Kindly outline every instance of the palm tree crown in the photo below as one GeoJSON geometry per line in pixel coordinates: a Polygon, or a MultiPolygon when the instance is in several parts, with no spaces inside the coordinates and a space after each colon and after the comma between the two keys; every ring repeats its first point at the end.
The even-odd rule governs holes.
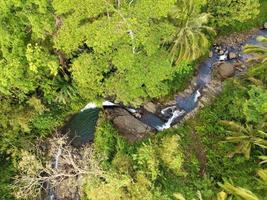
{"type": "Polygon", "coordinates": [[[174,7],[170,14],[170,19],[176,27],[176,31],[167,42],[170,44],[170,52],[174,61],[178,63],[182,61],[191,61],[197,59],[205,53],[209,46],[209,41],[207,35],[209,33],[215,34],[215,31],[210,27],[206,25],[208,22],[210,14],[206,13],[202,13],[200,14],[194,4],[193,0],[183,0],[179,3],[185,4],[183,6],[179,5],[174,7]]]}

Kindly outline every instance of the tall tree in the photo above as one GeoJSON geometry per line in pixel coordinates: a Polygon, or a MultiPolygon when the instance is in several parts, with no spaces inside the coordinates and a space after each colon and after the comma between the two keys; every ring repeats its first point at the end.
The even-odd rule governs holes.
{"type": "Polygon", "coordinates": [[[201,5],[199,1],[193,0],[180,0],[175,7],[174,6],[169,15],[170,19],[174,25],[176,30],[174,31],[172,35],[166,42],[171,45],[170,51],[175,62],[178,63],[184,61],[191,61],[197,59],[206,53],[208,49],[209,45],[209,39],[207,34],[215,35],[215,31],[207,25],[209,21],[210,14],[206,13],[201,13],[199,8],[201,5]]]}
{"type": "Polygon", "coordinates": [[[49,46],[52,47],[47,39],[53,31],[54,25],[54,21],[51,4],[47,1],[43,0],[30,0],[26,1],[18,0],[8,0],[10,1],[0,0],[0,19],[1,23],[0,32],[0,68],[1,72],[0,77],[0,94],[14,98],[25,99],[28,93],[33,93],[40,86],[46,94],[51,94],[53,82],[52,81],[57,72],[59,66],[56,56],[51,55],[49,46]]]}
{"type": "Polygon", "coordinates": [[[146,98],[158,97],[167,94],[169,90],[166,81],[171,80],[180,71],[179,66],[173,67],[168,51],[161,47],[162,41],[174,33],[176,28],[167,19],[168,14],[176,2],[176,0],[142,1],[130,1],[124,0],[120,1],[104,0],[97,1],[91,0],[83,0],[79,1],[67,0],[54,0],[53,3],[56,13],[62,19],[62,25],[55,38],[55,47],[65,52],[73,63],[71,70],[74,83],[80,93],[85,99],[92,100],[109,96],[115,97],[117,101],[123,102],[127,104],[139,105],[146,98]]]}

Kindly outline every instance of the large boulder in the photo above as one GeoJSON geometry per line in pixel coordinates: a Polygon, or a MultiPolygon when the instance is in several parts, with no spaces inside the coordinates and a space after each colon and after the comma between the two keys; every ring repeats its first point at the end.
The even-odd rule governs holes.
{"type": "Polygon", "coordinates": [[[142,140],[146,138],[152,134],[155,130],[151,127],[145,124],[131,115],[128,111],[122,108],[115,107],[117,108],[106,108],[105,111],[106,112],[108,117],[113,123],[115,127],[121,135],[131,143],[142,140]]]}
{"type": "Polygon", "coordinates": [[[223,62],[225,63],[220,64],[218,67],[218,72],[221,77],[225,79],[226,78],[228,78],[234,75],[235,71],[235,69],[233,65],[229,63],[223,62]]]}

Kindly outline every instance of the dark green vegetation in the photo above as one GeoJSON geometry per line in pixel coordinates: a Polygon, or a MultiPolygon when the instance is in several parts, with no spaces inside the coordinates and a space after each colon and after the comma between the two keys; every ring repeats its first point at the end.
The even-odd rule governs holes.
{"type": "MultiPolygon", "coordinates": [[[[261,25],[267,18],[267,0],[245,0],[160,0],[156,1],[148,0],[51,0],[0,0],[0,161],[0,199],[6,200],[15,198],[12,192],[13,177],[18,172],[22,151],[33,151],[35,142],[50,136],[56,129],[62,126],[66,117],[78,111],[89,101],[98,101],[109,98],[121,103],[138,106],[146,100],[169,96],[174,92],[185,88],[192,75],[199,60],[205,56],[215,36],[215,31],[222,33],[245,30],[261,25]]],[[[160,133],[146,141],[132,145],[120,138],[112,125],[103,118],[99,121],[94,146],[97,154],[105,159],[100,163],[105,174],[85,181],[83,187],[84,199],[108,200],[127,199],[182,199],[181,194],[187,199],[207,199],[216,198],[218,192],[223,190],[228,193],[237,195],[242,199],[249,192],[236,187],[242,187],[252,191],[260,199],[266,199],[266,171],[257,171],[265,165],[259,165],[260,157],[266,155],[266,90],[267,80],[266,51],[253,47],[246,47],[245,52],[259,52],[258,57],[263,63],[252,64],[248,73],[238,78],[226,81],[223,91],[215,101],[200,112],[195,118],[176,128],[160,133]]]]}
{"type": "MultiPolygon", "coordinates": [[[[144,199],[173,199],[173,194],[178,192],[184,195],[188,199],[197,198],[200,190],[203,199],[215,198],[218,192],[222,190],[218,185],[219,182],[230,181],[236,185],[243,187],[252,191],[257,195],[259,199],[266,199],[267,193],[267,189],[256,177],[257,170],[264,166],[259,165],[260,160],[259,156],[265,155],[266,141],[266,107],[267,100],[266,83],[266,78],[267,74],[265,72],[265,81],[260,84],[255,85],[255,80],[260,81],[258,75],[263,74],[266,69],[266,65],[257,65],[249,70],[248,74],[225,82],[224,90],[213,103],[202,110],[194,119],[189,121],[175,129],[169,130],[161,133],[140,144],[130,146],[121,141],[116,132],[109,123],[100,123],[97,133],[95,148],[101,152],[106,158],[103,166],[117,174],[130,176],[133,183],[124,182],[121,187],[127,188],[127,195],[131,195],[131,199],[140,199],[137,197],[147,197],[144,199]],[[252,135],[248,134],[249,138],[246,138],[246,133],[240,133],[242,130],[237,124],[247,127],[254,126],[254,132],[259,132],[259,135],[252,135]],[[145,181],[148,187],[143,187],[138,196],[128,188],[141,184],[137,181],[145,181]],[[229,132],[231,123],[234,123],[237,133],[229,132]],[[250,158],[235,153],[242,153],[250,151],[250,158]],[[227,142],[235,135],[234,144],[227,142]],[[248,146],[249,141],[252,141],[252,147],[248,146]],[[145,176],[140,180],[140,173],[145,176]],[[259,109],[262,114],[258,113],[259,109]],[[262,144],[259,146],[254,144],[262,144]]],[[[93,199],[99,188],[86,186],[86,195],[93,199]]],[[[120,194],[124,198],[123,190],[115,197],[109,197],[109,193],[99,199],[119,199],[120,194]]],[[[109,185],[102,185],[101,191],[108,190],[109,185]]]]}

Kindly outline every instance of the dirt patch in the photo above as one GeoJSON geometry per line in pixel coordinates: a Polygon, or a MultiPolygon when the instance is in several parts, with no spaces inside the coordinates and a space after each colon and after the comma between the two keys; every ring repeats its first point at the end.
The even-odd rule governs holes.
{"type": "Polygon", "coordinates": [[[190,149],[192,153],[194,153],[199,163],[200,171],[199,169],[199,174],[201,177],[205,175],[206,168],[207,164],[207,157],[205,148],[201,141],[201,139],[199,135],[194,131],[191,131],[190,136],[191,142],[193,142],[189,145],[189,149],[190,149]]]}

